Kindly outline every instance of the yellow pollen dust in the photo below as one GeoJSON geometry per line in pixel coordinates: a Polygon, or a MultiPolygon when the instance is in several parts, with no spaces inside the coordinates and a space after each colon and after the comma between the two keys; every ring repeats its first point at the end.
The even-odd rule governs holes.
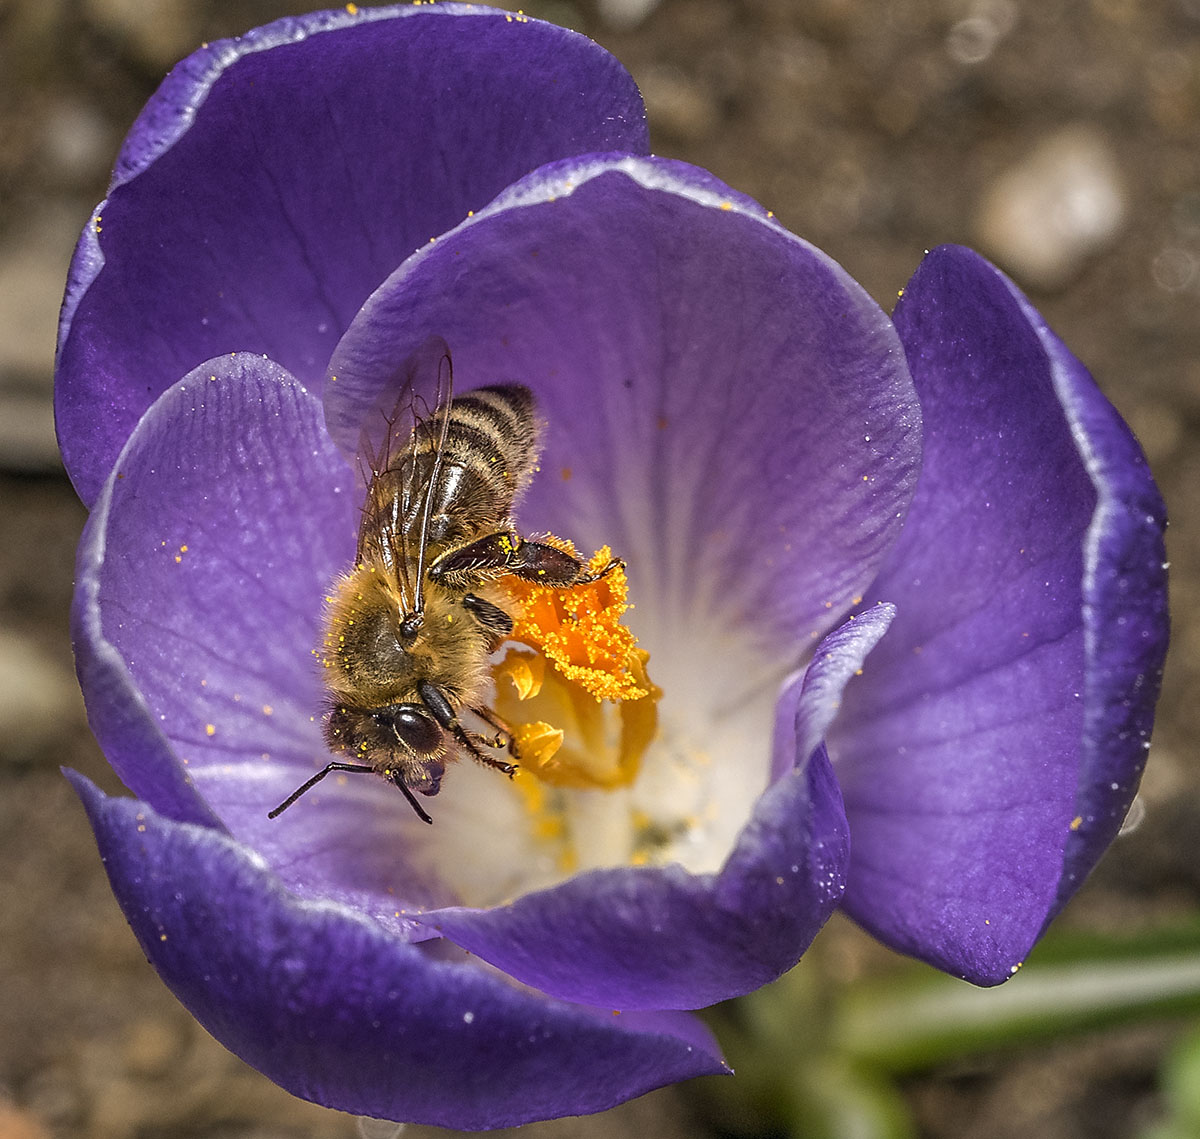
{"type": "MultiPolygon", "coordinates": [[[[628,608],[628,584],[623,566],[618,564],[598,580],[566,589],[511,577],[501,584],[520,607],[511,638],[539,651],[560,673],[599,700],[622,701],[648,696],[647,681],[636,676],[636,637],[621,621],[628,608]]],[[[612,561],[612,551],[606,546],[594,554],[587,564],[590,572],[597,573],[612,561]]],[[[571,543],[550,536],[545,541],[577,556],[571,543]]]]}
{"type": "MultiPolygon", "coordinates": [[[[621,620],[629,608],[625,568],[618,564],[597,580],[567,588],[506,577],[497,583],[511,598],[516,615],[511,639],[516,642],[495,668],[498,712],[510,723],[521,776],[527,774],[556,786],[610,788],[629,784],[636,776],[642,755],[657,732],[657,704],[662,692],[650,681],[645,668],[648,656],[621,620]]],[[[590,558],[587,569],[597,574],[612,562],[611,550],[605,546],[590,558]]],[[[544,541],[577,556],[571,543],[549,535],[544,541]]]]}

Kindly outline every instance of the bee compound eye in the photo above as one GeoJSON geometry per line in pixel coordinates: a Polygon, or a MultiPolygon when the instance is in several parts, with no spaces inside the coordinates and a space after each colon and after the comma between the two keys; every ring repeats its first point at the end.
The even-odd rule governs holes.
{"type": "Polygon", "coordinates": [[[419,754],[431,754],[438,750],[442,742],[442,730],[435,720],[417,705],[398,705],[387,711],[387,718],[398,739],[419,754]]]}

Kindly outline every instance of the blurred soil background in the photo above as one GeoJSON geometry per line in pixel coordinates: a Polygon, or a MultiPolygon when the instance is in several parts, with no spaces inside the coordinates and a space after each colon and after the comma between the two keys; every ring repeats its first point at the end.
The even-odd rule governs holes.
{"type": "MultiPolygon", "coordinates": [[[[1137,431],[1168,500],[1175,637],[1137,827],[1122,838],[1061,921],[1101,933],[1155,927],[1196,911],[1200,888],[1200,764],[1196,749],[1200,677],[1200,0],[524,0],[525,11],[584,31],[611,49],[633,73],[647,98],[655,151],[702,165],[772,209],[786,225],[834,255],[888,310],[927,246],[956,241],[980,247],[1021,283],[1137,431]]],[[[111,896],[81,809],[57,770],[64,763],[119,791],[89,735],[72,673],[67,622],[75,544],[85,516],[57,462],[51,418],[52,357],[58,306],[72,243],[104,189],[121,136],[166,69],[195,46],[298,9],[268,0],[0,0],[0,1139],[349,1139],[361,1132],[350,1118],[294,1100],[229,1055],[192,1022],[147,967],[111,896]]],[[[963,1139],[1102,1139],[1139,1135],[1161,1112],[1158,1067],[1184,1022],[1164,1021],[1105,1031],[910,1078],[903,1090],[923,1136],[963,1139]]],[[[527,1127],[527,1139],[712,1133],[689,1090],[670,1089],[596,1118],[527,1127]]],[[[884,959],[844,922],[836,925],[848,962],[884,959]]]]}

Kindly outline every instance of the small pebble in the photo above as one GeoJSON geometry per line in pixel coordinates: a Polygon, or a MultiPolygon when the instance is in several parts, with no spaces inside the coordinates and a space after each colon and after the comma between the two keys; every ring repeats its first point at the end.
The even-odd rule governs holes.
{"type": "Polygon", "coordinates": [[[712,94],[680,70],[665,65],[648,69],[638,77],[650,121],[655,130],[684,141],[698,141],[712,135],[720,120],[720,112],[712,94]]]}
{"type": "Polygon", "coordinates": [[[659,4],[661,0],[597,0],[597,7],[600,18],[611,29],[617,31],[631,30],[641,24],[659,4]]]}
{"type": "Polygon", "coordinates": [[[34,1115],[17,1107],[6,1100],[0,1099],[0,1139],[50,1139],[50,1133],[34,1115]]]}
{"type": "Polygon", "coordinates": [[[1110,145],[1101,132],[1083,123],[1063,129],[1042,141],[1026,156],[996,178],[985,193],[975,218],[976,241],[1005,269],[1026,285],[1045,290],[1061,288],[1077,275],[1090,256],[1117,238],[1127,211],[1124,184],[1110,145]]]}
{"type": "Polygon", "coordinates": [[[182,1044],[175,1025],[168,1020],[145,1018],[135,1023],[130,1029],[124,1044],[122,1055],[126,1069],[132,1074],[142,1077],[152,1077],[164,1075],[179,1059],[182,1049],[182,1044]]]}

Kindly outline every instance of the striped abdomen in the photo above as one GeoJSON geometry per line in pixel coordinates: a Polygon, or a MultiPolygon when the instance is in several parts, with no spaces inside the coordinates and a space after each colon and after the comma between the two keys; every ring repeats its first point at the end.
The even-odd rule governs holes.
{"type": "MultiPolygon", "coordinates": [[[[425,537],[427,552],[431,555],[507,525],[514,501],[530,480],[538,458],[538,426],[532,393],[522,385],[498,385],[477,389],[452,400],[425,537]]],[[[437,461],[437,447],[443,423],[440,411],[416,426],[406,458],[412,492],[405,496],[405,522],[410,533],[420,532],[427,489],[437,461]]]]}

